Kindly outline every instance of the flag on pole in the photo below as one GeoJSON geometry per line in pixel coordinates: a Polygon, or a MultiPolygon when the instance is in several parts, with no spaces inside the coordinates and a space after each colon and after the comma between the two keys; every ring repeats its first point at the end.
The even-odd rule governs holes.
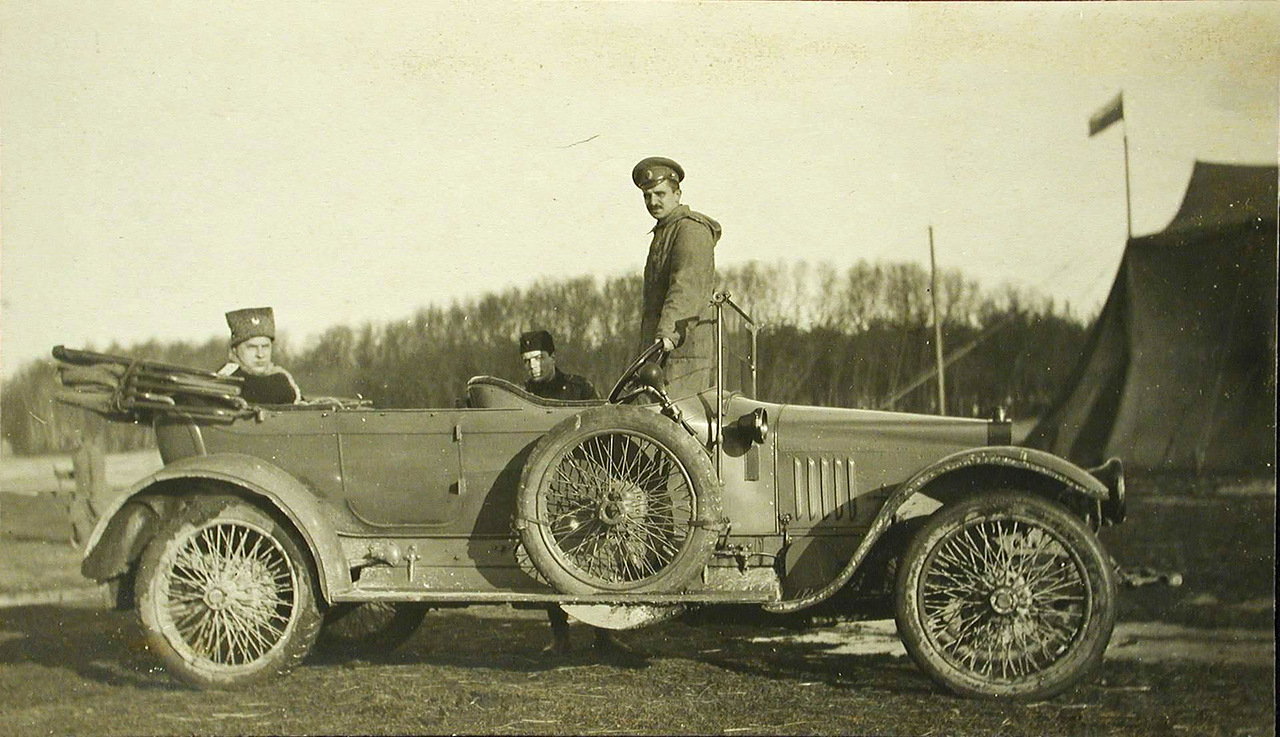
{"type": "Polygon", "coordinates": [[[1092,116],[1089,121],[1089,136],[1091,137],[1104,130],[1114,123],[1123,119],[1123,108],[1122,93],[1119,93],[1111,102],[1092,116]]]}

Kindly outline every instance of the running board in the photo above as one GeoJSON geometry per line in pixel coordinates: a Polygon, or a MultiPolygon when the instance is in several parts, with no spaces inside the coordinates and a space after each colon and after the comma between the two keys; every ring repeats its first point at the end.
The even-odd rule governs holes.
{"type": "Polygon", "coordinates": [[[762,604],[778,600],[777,596],[769,596],[762,592],[699,591],[681,594],[659,594],[655,593],[629,594],[606,593],[591,595],[574,595],[561,593],[463,592],[385,590],[353,590],[332,596],[333,603],[350,603],[375,601],[488,605],[508,603],[587,604],[641,604],[660,605],[683,604],[762,604]]]}

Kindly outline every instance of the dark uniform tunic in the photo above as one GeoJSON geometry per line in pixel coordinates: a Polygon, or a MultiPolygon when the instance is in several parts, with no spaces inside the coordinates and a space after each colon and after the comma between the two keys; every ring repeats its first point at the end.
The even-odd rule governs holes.
{"type": "Polygon", "coordinates": [[[655,224],[645,269],[641,323],[641,350],[660,338],[670,339],[676,348],[667,356],[664,368],[669,396],[675,398],[711,387],[711,375],[714,362],[714,313],[710,305],[714,284],[714,248],[721,235],[721,226],[709,217],[681,205],[655,224]]]}
{"type": "Polygon", "coordinates": [[[293,404],[299,402],[301,398],[300,390],[290,373],[281,367],[276,367],[274,372],[265,376],[250,375],[240,366],[230,375],[243,378],[244,382],[241,388],[241,397],[251,404],[293,404]]]}
{"type": "Polygon", "coordinates": [[[581,376],[564,373],[557,368],[554,375],[545,381],[534,381],[530,380],[525,382],[525,390],[542,398],[561,400],[593,400],[599,398],[595,389],[589,381],[581,376]]]}

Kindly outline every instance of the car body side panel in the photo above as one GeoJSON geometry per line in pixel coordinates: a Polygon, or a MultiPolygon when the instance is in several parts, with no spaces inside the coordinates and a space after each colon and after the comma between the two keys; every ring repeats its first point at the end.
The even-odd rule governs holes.
{"type": "Polygon", "coordinates": [[[398,410],[339,413],[337,421],[342,457],[345,503],[370,534],[511,535],[510,523],[522,465],[538,439],[555,424],[582,408],[535,409],[515,407],[490,409],[398,410]]]}
{"type": "Polygon", "coordinates": [[[198,428],[207,454],[228,453],[250,455],[261,459],[285,471],[319,496],[328,499],[338,499],[343,493],[334,412],[317,409],[289,411],[264,411],[261,420],[241,420],[228,424],[203,424],[198,428]]]}
{"type": "Polygon", "coordinates": [[[736,396],[725,405],[724,453],[721,458],[720,476],[722,481],[722,513],[731,523],[730,535],[775,535],[779,529],[779,510],[777,505],[776,452],[776,435],[770,432],[763,443],[752,442],[749,433],[735,425],[740,421],[746,421],[754,410],[761,407],[771,414],[776,412],[778,405],[760,402],[736,396]]]}
{"type": "MultiPolygon", "coordinates": [[[[461,421],[461,436],[464,490],[468,510],[465,528],[458,531],[474,538],[515,538],[512,522],[521,473],[525,463],[539,439],[558,422],[581,411],[577,409],[512,409],[468,410],[461,421]]],[[[497,541],[477,548],[486,551],[500,550],[499,563],[504,564],[513,559],[497,541]]],[[[476,557],[477,562],[485,558],[476,557]]]]}

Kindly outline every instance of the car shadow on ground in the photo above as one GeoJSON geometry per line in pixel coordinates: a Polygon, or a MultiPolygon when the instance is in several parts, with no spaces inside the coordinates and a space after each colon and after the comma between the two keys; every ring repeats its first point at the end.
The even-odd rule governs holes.
{"type": "MultiPolygon", "coordinates": [[[[687,661],[743,675],[765,677],[779,682],[821,683],[840,688],[887,691],[906,694],[943,694],[905,656],[836,653],[837,643],[797,639],[794,635],[823,629],[820,622],[729,609],[701,612],[647,628],[615,634],[633,653],[612,653],[595,649],[592,629],[578,623],[571,627],[571,652],[560,656],[541,652],[551,637],[545,618],[477,618],[461,612],[439,612],[429,616],[411,640],[394,652],[359,657],[369,663],[402,665],[421,663],[465,669],[531,672],[581,668],[647,669],[666,661],[687,661]]],[[[340,660],[311,658],[308,663],[336,663],[340,660]]]]}
{"type": "MultiPolygon", "coordinates": [[[[803,626],[762,625],[748,621],[726,622],[723,617],[687,617],[657,626],[616,634],[632,653],[597,650],[591,628],[577,623],[571,628],[573,649],[567,654],[555,655],[541,651],[550,639],[550,629],[541,613],[475,616],[462,609],[432,612],[408,643],[391,652],[329,653],[317,648],[305,665],[342,668],[360,665],[403,666],[422,664],[477,670],[498,670],[526,673],[578,668],[648,669],[659,661],[686,660],[738,673],[798,681],[819,682],[851,688],[873,687],[918,692],[931,687],[906,659],[880,655],[832,657],[830,644],[794,641],[781,636],[797,632],[803,626]]],[[[34,665],[69,672],[89,682],[147,689],[182,688],[166,676],[155,658],[148,650],[132,611],[53,605],[0,608],[0,666],[34,665]]]]}
{"type": "MultiPolygon", "coordinates": [[[[542,652],[551,637],[545,616],[514,612],[508,616],[475,616],[464,610],[434,611],[406,644],[391,652],[331,653],[318,648],[305,663],[309,667],[357,668],[363,665],[405,667],[421,664],[470,670],[528,673],[590,668],[644,670],[662,661],[687,661],[735,673],[801,683],[822,683],[842,688],[884,690],[900,693],[941,693],[905,658],[882,655],[832,655],[833,644],[799,640],[787,636],[809,629],[803,620],[772,622],[741,613],[696,614],[649,628],[618,633],[617,638],[633,652],[611,652],[595,649],[592,629],[578,623],[571,626],[572,648],[568,654],[556,655],[542,652]]],[[[71,672],[83,680],[105,685],[167,690],[184,688],[168,677],[148,649],[132,612],[83,607],[34,606],[0,609],[0,666],[34,665],[71,672]]]]}
{"type": "Polygon", "coordinates": [[[510,612],[488,613],[477,616],[466,609],[450,609],[431,612],[408,642],[391,652],[349,648],[340,652],[318,647],[307,660],[308,665],[340,665],[354,663],[400,666],[421,663],[462,668],[509,670],[513,672],[531,673],[585,665],[604,664],[627,668],[645,668],[651,659],[641,653],[601,652],[593,648],[593,638],[588,628],[578,625],[571,627],[573,648],[568,653],[558,654],[542,651],[552,638],[546,617],[539,612],[510,612]]]}
{"type": "MultiPolygon", "coordinates": [[[[536,673],[587,670],[604,675],[621,671],[699,671],[706,675],[717,670],[799,687],[821,684],[833,688],[909,696],[949,696],[934,684],[906,657],[875,652],[850,654],[838,639],[815,636],[831,628],[825,619],[773,616],[749,607],[709,607],[652,627],[617,633],[617,638],[634,652],[603,652],[595,648],[592,629],[577,622],[571,628],[572,649],[565,655],[543,653],[551,632],[542,612],[519,612],[490,607],[432,612],[409,641],[393,651],[331,652],[316,648],[303,668],[343,670],[412,668],[419,665],[476,672],[536,673]]],[[[0,609],[0,666],[34,665],[70,673],[92,683],[155,690],[180,690],[185,687],[170,679],[147,648],[133,612],[84,607],[34,606],[0,609]]]]}
{"type": "Polygon", "coordinates": [[[829,630],[834,621],[830,616],[774,615],[752,607],[708,607],[689,614],[667,633],[669,656],[690,658],[737,673],[767,677],[774,680],[824,684],[834,687],[861,691],[888,691],[901,694],[945,694],[921,673],[909,658],[881,653],[850,654],[842,651],[841,643],[833,640],[824,641],[808,636],[829,630]]]}

